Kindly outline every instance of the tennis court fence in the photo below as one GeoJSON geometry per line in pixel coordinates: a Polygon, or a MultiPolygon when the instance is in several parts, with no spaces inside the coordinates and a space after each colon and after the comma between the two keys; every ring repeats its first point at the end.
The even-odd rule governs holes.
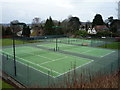
{"type": "Polygon", "coordinates": [[[72,44],[76,45],[89,46],[94,47],[98,46],[103,45],[106,47],[107,47],[107,44],[114,42],[112,40],[104,39],[88,39],[74,38],[64,37],[62,38],[56,38],[58,39],[55,38],[43,39],[43,41],[54,42],[55,43],[59,43],[72,44]]]}
{"type": "Polygon", "coordinates": [[[64,37],[68,37],[65,35],[48,35],[44,36],[40,36],[28,37],[17,37],[14,39],[25,40],[33,40],[46,39],[57,38],[55,37],[59,38],[64,37]]]}

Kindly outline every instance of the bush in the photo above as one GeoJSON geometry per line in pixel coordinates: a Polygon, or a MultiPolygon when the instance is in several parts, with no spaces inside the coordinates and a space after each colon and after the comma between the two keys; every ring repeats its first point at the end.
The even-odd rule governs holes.
{"type": "Polygon", "coordinates": [[[78,31],[75,31],[74,34],[77,35],[84,37],[86,37],[88,35],[87,32],[88,31],[82,30],[78,31]]]}
{"type": "Polygon", "coordinates": [[[105,37],[110,36],[111,36],[112,33],[109,31],[98,31],[97,34],[98,37],[107,36],[105,37]]]}

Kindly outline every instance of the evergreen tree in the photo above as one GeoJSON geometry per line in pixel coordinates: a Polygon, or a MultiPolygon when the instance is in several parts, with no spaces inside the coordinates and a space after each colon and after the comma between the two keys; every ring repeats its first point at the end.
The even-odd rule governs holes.
{"type": "Polygon", "coordinates": [[[47,19],[44,27],[44,31],[45,35],[48,35],[49,33],[49,29],[50,25],[49,24],[49,19],[47,19]]]}
{"type": "Polygon", "coordinates": [[[23,29],[22,33],[23,37],[30,37],[30,29],[28,25],[27,27],[26,23],[23,27],[23,29]]]}
{"type": "Polygon", "coordinates": [[[30,33],[31,34],[29,26],[27,26],[27,30],[26,35],[28,37],[30,37],[30,33]]]}
{"type": "Polygon", "coordinates": [[[54,28],[52,28],[54,25],[52,18],[50,17],[51,18],[47,19],[44,27],[45,35],[54,35],[55,33],[55,32],[54,28]]]}
{"type": "Polygon", "coordinates": [[[97,25],[104,25],[106,23],[104,23],[101,15],[100,14],[96,14],[93,20],[92,25],[93,27],[97,25]]]}

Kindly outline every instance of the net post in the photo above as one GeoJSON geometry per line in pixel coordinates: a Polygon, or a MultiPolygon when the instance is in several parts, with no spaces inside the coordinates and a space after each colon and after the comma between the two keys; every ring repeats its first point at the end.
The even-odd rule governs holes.
{"type": "Polygon", "coordinates": [[[59,52],[59,48],[58,46],[58,50],[59,52]]]}
{"type": "Polygon", "coordinates": [[[8,59],[8,55],[6,53],[7,61],[8,59]]]}
{"type": "Polygon", "coordinates": [[[57,50],[57,36],[56,38],[56,52],[57,50]]]}

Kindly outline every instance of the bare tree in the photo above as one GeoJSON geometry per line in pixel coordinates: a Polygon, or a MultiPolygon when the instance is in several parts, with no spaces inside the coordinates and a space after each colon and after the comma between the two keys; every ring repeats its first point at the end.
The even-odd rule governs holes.
{"type": "Polygon", "coordinates": [[[36,17],[35,17],[32,22],[32,24],[40,24],[40,18],[36,17]]]}
{"type": "Polygon", "coordinates": [[[35,17],[32,22],[32,27],[34,30],[38,30],[40,26],[40,18],[36,17],[35,17]]]}

